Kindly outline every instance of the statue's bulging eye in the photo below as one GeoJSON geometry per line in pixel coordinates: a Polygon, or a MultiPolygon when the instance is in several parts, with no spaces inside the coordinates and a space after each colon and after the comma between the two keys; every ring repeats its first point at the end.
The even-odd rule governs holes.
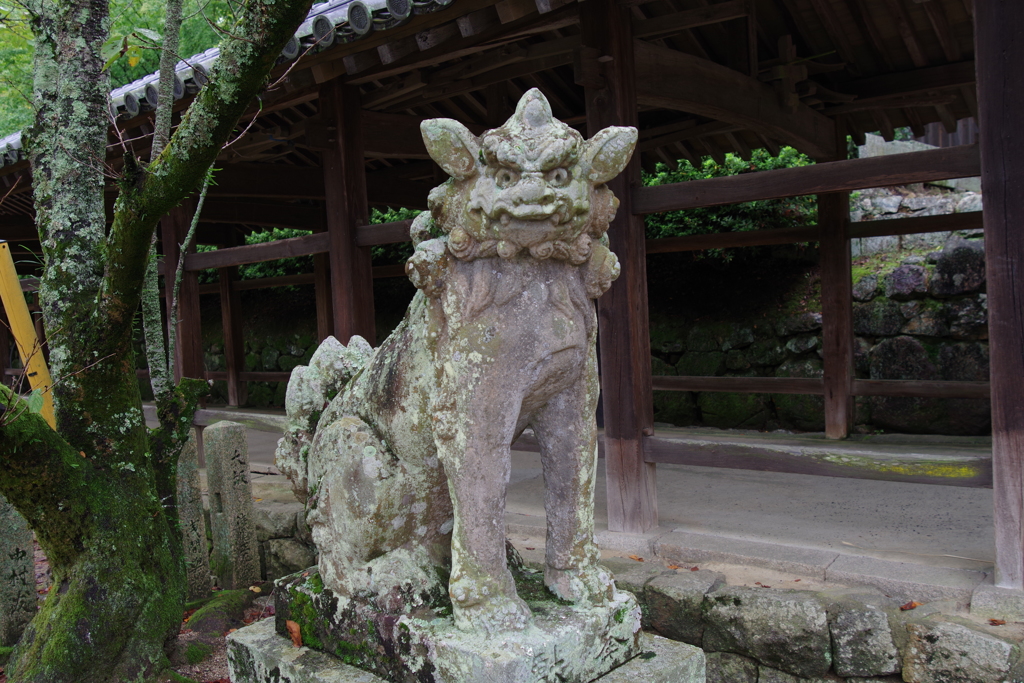
{"type": "Polygon", "coordinates": [[[568,170],[564,168],[556,168],[547,172],[546,179],[549,184],[555,187],[563,187],[567,185],[571,179],[568,170]]]}
{"type": "Polygon", "coordinates": [[[504,189],[514,185],[519,179],[519,175],[511,169],[505,168],[498,170],[495,176],[495,181],[499,188],[504,189]]]}

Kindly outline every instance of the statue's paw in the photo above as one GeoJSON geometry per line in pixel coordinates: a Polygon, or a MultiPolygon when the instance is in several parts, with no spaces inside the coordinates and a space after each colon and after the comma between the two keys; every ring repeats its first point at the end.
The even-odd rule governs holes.
{"type": "Polygon", "coordinates": [[[531,611],[527,604],[516,595],[508,596],[501,595],[486,598],[471,605],[459,605],[457,601],[453,604],[455,625],[460,629],[466,631],[481,632],[489,636],[511,631],[521,631],[527,628],[531,620],[531,611]]]}
{"type": "Polygon", "coordinates": [[[606,570],[598,565],[569,569],[557,569],[550,567],[545,568],[545,583],[551,592],[562,599],[577,603],[602,604],[614,599],[615,587],[611,574],[606,570]]]}

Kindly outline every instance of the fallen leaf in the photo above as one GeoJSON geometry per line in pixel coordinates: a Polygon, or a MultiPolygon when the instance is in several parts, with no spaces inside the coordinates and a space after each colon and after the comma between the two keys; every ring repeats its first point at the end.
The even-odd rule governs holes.
{"type": "Polygon", "coordinates": [[[900,606],[900,610],[905,611],[912,610],[922,605],[923,604],[915,601],[912,601],[900,606]]]}
{"type": "Polygon", "coordinates": [[[672,565],[668,565],[668,568],[670,569],[677,570],[682,568],[678,565],[670,564],[672,565]]]}
{"type": "Polygon", "coordinates": [[[525,547],[524,545],[524,549],[527,550],[531,550],[529,551],[535,550],[535,547],[525,547]]]}
{"type": "Polygon", "coordinates": [[[800,579],[795,579],[794,582],[799,582],[802,580],[800,579]]]}
{"type": "Polygon", "coordinates": [[[629,559],[636,560],[634,561],[642,562],[644,561],[642,557],[635,555],[628,555],[629,559]]]}
{"type": "Polygon", "coordinates": [[[237,628],[231,628],[225,633],[228,634],[232,633],[238,630],[237,628]]]}
{"type": "Polygon", "coordinates": [[[760,582],[755,582],[755,586],[756,585],[763,588],[772,588],[770,587],[772,586],[763,584],[760,582]]]}
{"type": "Polygon", "coordinates": [[[690,571],[699,571],[699,567],[698,566],[694,566],[690,568],[690,571]]]}
{"type": "Polygon", "coordinates": [[[255,498],[253,499],[255,502],[259,502],[263,500],[262,498],[255,498]]]}
{"type": "Polygon", "coordinates": [[[307,571],[302,574],[303,579],[304,578],[309,576],[309,572],[307,571]]]}
{"type": "Polygon", "coordinates": [[[992,618],[988,620],[989,624],[993,626],[1001,626],[1006,624],[1006,621],[1004,620],[992,618]]]}
{"type": "Polygon", "coordinates": [[[286,627],[289,634],[295,647],[302,647],[302,639],[300,626],[295,622],[287,619],[286,623],[286,627]]]}

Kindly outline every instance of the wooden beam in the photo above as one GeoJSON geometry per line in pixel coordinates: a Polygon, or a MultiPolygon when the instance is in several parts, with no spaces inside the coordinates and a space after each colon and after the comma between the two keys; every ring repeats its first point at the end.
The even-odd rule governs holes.
{"type": "Polygon", "coordinates": [[[391,114],[383,112],[363,110],[364,153],[367,158],[392,158],[429,159],[419,128],[421,118],[404,114],[391,114]]]}
{"type": "Polygon", "coordinates": [[[321,207],[298,204],[255,202],[249,201],[245,202],[219,201],[205,201],[200,218],[201,223],[224,223],[243,224],[272,227],[285,227],[311,230],[319,222],[322,211],[321,207]]]}
{"type": "Polygon", "coordinates": [[[1024,270],[1024,195],[1024,132],[1020,125],[1020,113],[1024,108],[1024,89],[1020,88],[1021,66],[1024,62],[1024,4],[1016,0],[989,0],[975,3],[975,46],[978,71],[979,124],[985,206],[984,212],[991,378],[995,539],[996,544],[995,585],[1024,591],[1024,409],[1024,300],[1020,295],[1020,275],[1024,270]]]}
{"type": "Polygon", "coordinates": [[[979,149],[975,144],[888,156],[848,160],[666,185],[638,188],[634,192],[633,209],[638,215],[767,199],[898,185],[980,175],[981,167],[979,149]]]}
{"type": "Polygon", "coordinates": [[[332,81],[321,87],[320,97],[321,117],[328,127],[328,146],[323,153],[323,182],[326,189],[326,211],[329,241],[329,253],[335,336],[345,345],[353,335],[360,335],[374,345],[375,338],[370,248],[356,245],[356,228],[369,222],[366,178],[362,145],[361,114],[358,89],[354,86],[346,86],[337,81],[332,81]]]}
{"type": "MultiPolygon", "coordinates": [[[[328,252],[330,241],[326,232],[320,232],[307,235],[262,243],[219,249],[214,251],[188,254],[185,263],[186,271],[197,271],[214,268],[222,268],[247,264],[328,252]]],[[[398,222],[358,226],[355,231],[355,239],[357,247],[365,247],[409,241],[409,230],[412,220],[396,221],[398,222]]]]}
{"type": "Polygon", "coordinates": [[[990,382],[903,380],[869,380],[855,379],[852,383],[852,394],[858,396],[914,397],[929,398],[955,398],[986,399],[990,397],[990,382]]]}
{"type": "Polygon", "coordinates": [[[713,233],[646,240],[646,254],[668,253],[744,247],[817,241],[819,237],[819,228],[815,226],[737,232],[713,233]]]}
{"type": "Polygon", "coordinates": [[[635,41],[634,50],[636,63],[637,99],[639,104],[689,112],[759,132],[816,157],[828,156],[835,153],[835,126],[832,120],[799,103],[792,113],[781,106],[773,88],[744,74],[704,59],[641,41],[635,41]]]}
{"type": "Polygon", "coordinates": [[[837,463],[836,456],[842,456],[845,450],[831,450],[816,442],[795,438],[764,443],[728,435],[673,436],[667,431],[665,436],[657,435],[648,440],[648,462],[660,463],[849,478],[981,488],[991,486],[991,460],[987,455],[975,452],[929,458],[913,457],[894,458],[888,454],[875,458],[866,457],[859,447],[845,460],[837,463]]]}
{"type": "Polygon", "coordinates": [[[356,233],[356,245],[363,247],[406,242],[411,241],[409,232],[413,221],[409,220],[399,221],[358,227],[356,233]]]}
{"type": "Polygon", "coordinates": [[[930,233],[983,229],[982,211],[943,215],[912,217],[888,220],[863,221],[850,224],[850,232],[851,238],[930,233]]]}
{"type": "Polygon", "coordinates": [[[652,381],[653,390],[690,391],[699,392],[760,393],[799,394],[821,395],[825,392],[822,380],[810,378],[748,377],[689,376],[653,376],[652,381]]]}
{"type": "MultiPolygon", "coordinates": [[[[619,278],[598,302],[603,413],[606,438],[605,459],[607,485],[609,530],[642,533],[658,525],[654,464],[646,462],[643,440],[653,432],[653,414],[643,221],[635,215],[632,206],[632,191],[640,182],[639,154],[635,154],[627,169],[607,185],[622,202],[609,231],[611,249],[617,254],[622,270],[619,278]]],[[[612,59],[604,62],[604,88],[585,87],[588,134],[592,136],[607,126],[638,126],[636,78],[639,71],[633,64],[635,46],[648,44],[633,41],[630,11],[615,0],[590,0],[580,17],[583,46],[612,59]]]]}
{"type": "Polygon", "coordinates": [[[211,185],[208,191],[209,197],[253,197],[265,199],[323,199],[325,195],[322,170],[315,167],[303,167],[290,165],[245,163],[227,165],[216,174],[216,184],[211,185]]]}
{"type": "Polygon", "coordinates": [[[329,239],[326,233],[314,233],[309,235],[262,243],[228,248],[207,252],[189,254],[186,258],[185,265],[186,271],[197,271],[212,268],[220,268],[327,252],[329,248],[329,239]]]}
{"type": "Polygon", "coordinates": [[[645,39],[658,38],[706,25],[723,22],[745,17],[749,14],[746,0],[730,0],[723,3],[648,19],[633,19],[633,36],[637,39],[645,39]]]}
{"type": "Polygon", "coordinates": [[[837,84],[836,89],[842,92],[855,95],[860,99],[913,95],[926,93],[930,91],[950,89],[973,85],[976,81],[974,60],[892,73],[837,84]]]}

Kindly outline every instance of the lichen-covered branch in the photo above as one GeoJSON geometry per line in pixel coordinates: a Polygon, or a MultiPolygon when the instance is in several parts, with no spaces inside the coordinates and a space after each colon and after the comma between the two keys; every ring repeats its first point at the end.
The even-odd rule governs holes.
{"type": "Polygon", "coordinates": [[[158,103],[155,119],[151,157],[156,158],[169,141],[173,115],[174,87],[174,71],[178,56],[182,18],[182,0],[166,0],[165,23],[158,84],[158,103]]]}
{"type": "Polygon", "coordinates": [[[126,311],[134,311],[138,303],[137,283],[141,280],[145,266],[145,250],[150,236],[160,218],[197,188],[244,111],[265,85],[267,76],[289,37],[308,12],[311,0],[293,0],[286,2],[261,0],[248,3],[239,24],[221,46],[221,54],[210,74],[210,81],[200,92],[186,113],[168,145],[148,168],[126,173],[108,240],[108,253],[119,255],[108,264],[103,303],[114,319],[124,319],[126,311]]]}

